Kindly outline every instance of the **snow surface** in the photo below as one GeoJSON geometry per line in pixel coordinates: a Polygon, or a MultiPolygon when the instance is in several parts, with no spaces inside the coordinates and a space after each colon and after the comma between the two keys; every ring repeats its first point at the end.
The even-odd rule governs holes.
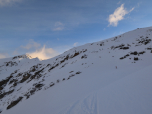
{"type": "Polygon", "coordinates": [[[0,81],[5,79],[12,74],[11,78],[3,88],[0,93],[2,94],[8,91],[14,90],[11,94],[5,95],[0,101],[0,111],[4,114],[51,114],[112,114],[152,114],[152,78],[151,74],[152,64],[151,60],[152,56],[152,27],[148,27],[134,30],[112,38],[97,42],[88,44],[74,48],[58,56],[48,60],[41,61],[36,58],[30,58],[26,55],[22,58],[18,58],[14,59],[10,58],[4,59],[0,59],[0,81]],[[12,101],[16,100],[20,96],[24,97],[18,104],[11,108],[7,109],[8,105],[10,105],[12,101]],[[28,72],[31,76],[23,82],[20,81],[25,77],[28,72]],[[38,89],[35,89],[35,84],[43,84],[43,86],[38,89]],[[10,61],[17,62],[12,66],[5,63],[10,61]],[[9,82],[14,79],[16,80],[17,86],[12,86],[15,82],[11,83],[9,82]],[[33,94],[30,92],[34,89],[37,90],[33,94]],[[132,54],[130,53],[137,51],[138,54],[132,54]],[[122,49],[127,46],[130,49],[122,49]],[[139,59],[134,61],[134,57],[139,59]],[[35,70],[32,69],[35,64],[35,70]],[[29,98],[28,98],[24,95],[29,95],[29,98]],[[19,73],[22,73],[22,75],[18,76],[19,73]],[[30,78],[35,75],[37,77],[30,78]],[[16,74],[13,72],[17,70],[16,74]],[[54,85],[50,87],[53,82],[54,85]],[[123,59],[119,58],[123,57],[123,59]]]}

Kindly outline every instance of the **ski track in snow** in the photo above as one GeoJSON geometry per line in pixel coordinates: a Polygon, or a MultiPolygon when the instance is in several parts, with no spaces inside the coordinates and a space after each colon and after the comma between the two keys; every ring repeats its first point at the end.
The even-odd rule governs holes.
{"type": "Polygon", "coordinates": [[[97,93],[94,93],[90,95],[81,100],[77,101],[68,107],[64,110],[63,110],[57,114],[100,114],[98,111],[98,102],[97,93]]]}

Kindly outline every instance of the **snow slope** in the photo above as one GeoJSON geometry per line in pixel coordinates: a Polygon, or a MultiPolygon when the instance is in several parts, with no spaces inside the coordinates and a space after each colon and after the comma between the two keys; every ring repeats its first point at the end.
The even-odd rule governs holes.
{"type": "Polygon", "coordinates": [[[100,113],[109,114],[136,114],[134,113],[143,114],[152,114],[152,86],[151,88],[152,79],[150,70],[152,69],[152,64],[151,60],[152,56],[152,27],[148,27],[134,30],[112,38],[97,42],[73,48],[66,52],[58,56],[51,59],[41,61],[36,58],[32,58],[27,55],[21,55],[25,57],[8,58],[0,60],[0,104],[0,110],[2,114],[43,114],[41,113],[50,114],[102,114],[100,113]]]}

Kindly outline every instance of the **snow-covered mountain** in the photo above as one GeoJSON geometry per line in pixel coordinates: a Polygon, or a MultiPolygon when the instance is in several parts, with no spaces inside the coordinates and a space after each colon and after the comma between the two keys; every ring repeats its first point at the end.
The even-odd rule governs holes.
{"type": "Polygon", "coordinates": [[[5,114],[75,114],[152,114],[152,72],[151,74],[152,66],[152,27],[148,28],[142,28],[131,31],[112,38],[97,42],[87,44],[73,48],[60,55],[50,59],[41,61],[37,58],[33,58],[27,55],[16,56],[12,58],[0,59],[0,113],[5,114]]]}

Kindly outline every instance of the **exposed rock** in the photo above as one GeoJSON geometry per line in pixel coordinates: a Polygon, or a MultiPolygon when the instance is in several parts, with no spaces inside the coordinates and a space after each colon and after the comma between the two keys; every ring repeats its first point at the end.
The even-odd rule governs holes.
{"type": "Polygon", "coordinates": [[[136,55],[139,53],[136,51],[132,52],[129,54],[136,55]]]}
{"type": "Polygon", "coordinates": [[[36,88],[40,88],[44,86],[44,84],[36,84],[35,86],[36,88]]]}
{"type": "Polygon", "coordinates": [[[61,81],[58,79],[57,82],[58,83],[61,81]]]}
{"type": "Polygon", "coordinates": [[[134,57],[134,60],[137,61],[138,59],[138,57],[134,57]]]}
{"type": "Polygon", "coordinates": [[[122,56],[120,59],[124,59],[122,56]]]}
{"type": "Polygon", "coordinates": [[[87,58],[87,55],[85,53],[81,58],[81,59],[86,58],[87,58]]]}
{"type": "Polygon", "coordinates": [[[13,76],[10,76],[5,79],[0,81],[0,87],[5,86],[8,82],[13,76]]]}
{"type": "Polygon", "coordinates": [[[52,81],[50,84],[50,88],[51,87],[55,85],[52,81]]]}
{"type": "Polygon", "coordinates": [[[11,94],[14,90],[15,89],[11,90],[7,92],[1,93],[0,95],[0,99],[1,99],[7,95],[11,94]]]}
{"type": "Polygon", "coordinates": [[[19,103],[22,99],[24,97],[19,97],[17,100],[13,101],[12,101],[10,105],[8,105],[7,109],[9,109],[13,107],[19,103]]]}
{"type": "Polygon", "coordinates": [[[77,72],[76,73],[76,74],[80,74],[82,72],[79,71],[77,72]]]}
{"type": "Polygon", "coordinates": [[[36,89],[37,88],[32,88],[34,89],[30,90],[30,94],[33,95],[35,93],[36,89]]]}

